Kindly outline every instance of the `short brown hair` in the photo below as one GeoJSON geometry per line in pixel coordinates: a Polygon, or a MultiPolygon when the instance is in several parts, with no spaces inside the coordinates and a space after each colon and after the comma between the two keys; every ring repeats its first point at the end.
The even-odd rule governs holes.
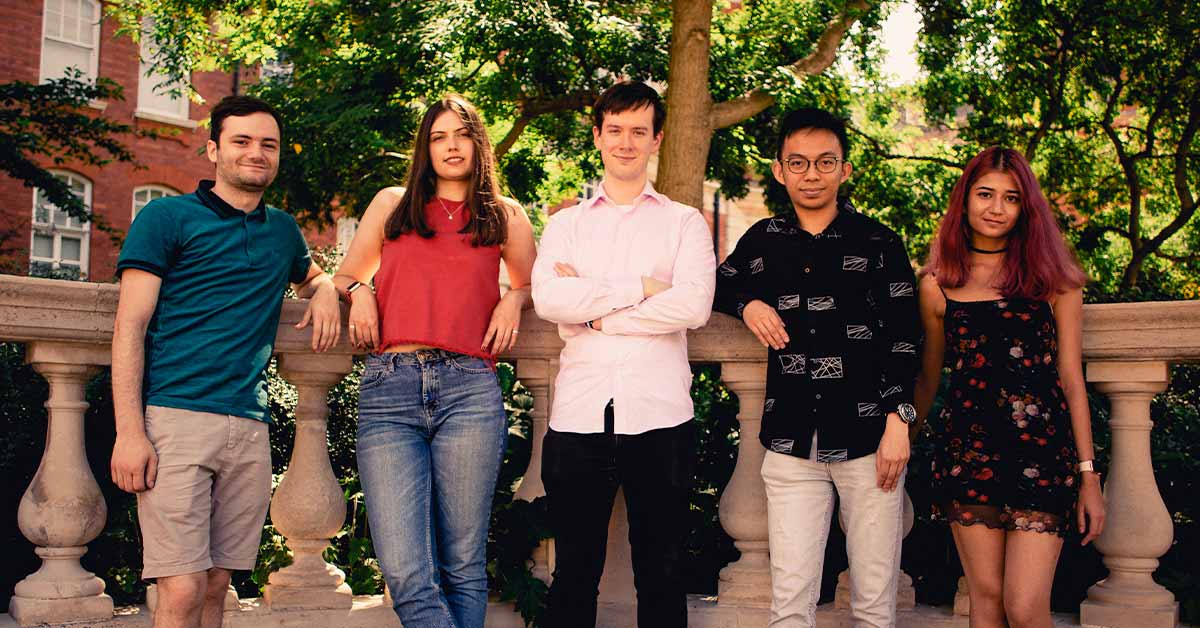
{"type": "Polygon", "coordinates": [[[607,113],[620,113],[649,106],[653,107],[653,134],[658,135],[661,131],[665,120],[666,112],[665,107],[659,94],[650,86],[642,82],[622,81],[607,88],[598,98],[593,105],[592,110],[593,125],[597,128],[602,128],[604,117],[607,113]]]}
{"type": "Polygon", "coordinates": [[[231,116],[237,117],[246,116],[260,112],[267,113],[273,117],[276,122],[282,137],[283,127],[282,121],[276,110],[268,103],[258,98],[243,95],[225,96],[210,112],[210,139],[219,145],[219,137],[222,130],[224,120],[231,116]]]}

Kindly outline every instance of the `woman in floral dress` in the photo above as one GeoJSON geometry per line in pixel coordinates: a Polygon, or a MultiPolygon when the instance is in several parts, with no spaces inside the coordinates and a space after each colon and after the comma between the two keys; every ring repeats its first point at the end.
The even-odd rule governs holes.
{"type": "Polygon", "coordinates": [[[922,276],[919,299],[926,338],[916,396],[919,415],[924,416],[932,405],[944,368],[950,371],[944,407],[934,430],[939,443],[932,463],[938,514],[949,522],[969,586],[971,627],[1051,628],[1050,589],[1064,537],[1075,526],[1085,545],[1100,534],[1105,519],[1099,474],[1095,472],[1090,417],[1082,370],[1082,288],[1087,278],[1071,254],[1025,157],[1013,150],[993,146],[972,159],[954,189],[922,276]]]}

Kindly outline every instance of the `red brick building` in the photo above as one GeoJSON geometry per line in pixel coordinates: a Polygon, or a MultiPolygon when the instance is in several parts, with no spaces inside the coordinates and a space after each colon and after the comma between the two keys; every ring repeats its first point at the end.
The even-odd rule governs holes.
{"type": "MultiPolygon", "coordinates": [[[[140,207],[157,196],[192,192],[201,178],[211,178],[213,169],[203,152],[209,129],[196,123],[207,118],[211,105],[257,77],[257,69],[236,76],[221,72],[196,72],[191,79],[204,105],[154,90],[161,78],[146,76],[144,65],[140,63],[139,45],[127,37],[115,37],[116,21],[105,17],[99,0],[0,0],[0,83],[23,81],[34,83],[61,76],[66,67],[77,67],[93,78],[106,77],[123,86],[125,99],[94,103],[95,112],[139,129],[153,128],[167,133],[158,139],[130,136],[120,138],[135,156],[136,164],[112,163],[99,168],[71,163],[56,165],[44,159],[43,166],[66,179],[96,215],[123,233],[140,207]]],[[[91,223],[80,225],[59,212],[21,182],[0,174],[0,233],[14,234],[4,246],[8,253],[0,260],[0,271],[40,274],[48,272],[102,282],[111,281],[119,251],[108,234],[94,228],[91,223]]],[[[317,237],[310,232],[310,244],[331,245],[335,240],[334,229],[327,229],[317,237]]]]}

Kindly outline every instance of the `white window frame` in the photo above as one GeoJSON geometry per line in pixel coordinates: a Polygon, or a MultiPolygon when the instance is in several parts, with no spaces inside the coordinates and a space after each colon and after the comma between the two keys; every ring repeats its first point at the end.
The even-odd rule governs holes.
{"type": "MultiPolygon", "coordinates": [[[[89,271],[91,220],[76,227],[71,224],[76,219],[68,217],[65,225],[55,225],[55,213],[64,211],[46,201],[50,211],[47,222],[39,222],[37,212],[40,189],[35,188],[33,192],[30,244],[30,264],[37,262],[49,264],[56,271],[64,266],[61,256],[63,235],[80,236],[80,259],[78,263],[80,279],[86,279],[89,271]],[[34,237],[39,234],[53,237],[52,252],[50,257],[39,257],[34,254],[34,237]]],[[[55,176],[65,178],[69,185],[73,180],[84,184],[83,197],[84,203],[90,213],[92,209],[93,185],[92,181],[74,172],[51,170],[55,176]]],[[[76,266],[71,261],[66,266],[76,266]]]]}
{"type": "Polygon", "coordinates": [[[583,202],[599,193],[601,190],[602,179],[591,179],[583,183],[578,198],[580,202],[583,202]]]}
{"type": "Polygon", "coordinates": [[[259,64],[259,77],[260,81],[273,80],[289,80],[293,74],[295,66],[293,62],[284,60],[279,55],[275,59],[265,60],[259,64]]]}
{"type": "MultiPolygon", "coordinates": [[[[132,194],[131,215],[131,221],[136,218],[139,208],[138,194],[142,192],[159,192],[163,195],[157,198],[177,196],[182,193],[168,186],[157,184],[149,184],[135,187],[132,194]]],[[[156,199],[151,198],[146,202],[148,203],[156,199]]]]}
{"type": "MultiPolygon", "coordinates": [[[[134,112],[136,117],[169,124],[194,128],[195,124],[190,118],[190,102],[185,91],[171,100],[176,106],[175,110],[157,109],[144,103],[142,97],[145,90],[156,96],[165,95],[159,91],[168,91],[174,87],[164,83],[166,77],[152,70],[152,59],[155,52],[153,42],[153,24],[148,18],[144,21],[139,42],[138,91],[138,101],[134,112]]],[[[177,86],[181,89],[187,87],[181,83],[177,86]]]]}
{"type": "Polygon", "coordinates": [[[358,218],[344,216],[338,218],[336,222],[337,246],[340,252],[343,256],[347,253],[355,235],[356,235],[360,222],[358,218]]]}
{"type": "MultiPolygon", "coordinates": [[[[40,82],[44,83],[61,76],[47,76],[46,63],[47,55],[45,43],[47,39],[61,43],[87,49],[89,46],[81,42],[61,36],[52,36],[47,33],[50,19],[47,14],[49,7],[48,2],[43,2],[43,14],[42,18],[43,28],[42,36],[40,40],[40,62],[39,72],[40,82]]],[[[90,46],[89,67],[85,68],[79,68],[87,73],[87,78],[94,82],[98,77],[99,48],[100,40],[100,25],[102,14],[102,8],[98,0],[77,0],[82,4],[92,5],[96,19],[92,25],[92,42],[90,46]]]]}

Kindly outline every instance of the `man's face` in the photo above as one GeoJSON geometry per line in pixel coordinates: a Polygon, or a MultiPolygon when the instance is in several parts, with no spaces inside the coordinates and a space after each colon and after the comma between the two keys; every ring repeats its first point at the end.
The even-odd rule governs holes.
{"type": "Polygon", "coordinates": [[[845,161],[841,146],[835,134],[825,129],[802,129],[791,134],[783,144],[781,158],[772,164],[773,173],[777,181],[785,187],[795,208],[805,210],[819,210],[835,207],[839,187],[850,175],[851,165],[845,161]]]}
{"type": "Polygon", "coordinates": [[[231,116],[224,119],[218,143],[210,140],[207,145],[208,159],[216,165],[216,177],[218,181],[235,188],[251,192],[262,192],[272,183],[278,171],[280,151],[280,129],[272,116],[264,111],[244,116],[231,116]]]}
{"type": "Polygon", "coordinates": [[[650,104],[638,109],[633,109],[618,113],[609,112],[604,114],[601,128],[593,127],[594,144],[600,152],[605,169],[605,177],[625,181],[635,181],[642,178],[646,175],[649,157],[658,150],[661,140],[661,133],[655,134],[653,128],[654,109],[650,104]]]}

